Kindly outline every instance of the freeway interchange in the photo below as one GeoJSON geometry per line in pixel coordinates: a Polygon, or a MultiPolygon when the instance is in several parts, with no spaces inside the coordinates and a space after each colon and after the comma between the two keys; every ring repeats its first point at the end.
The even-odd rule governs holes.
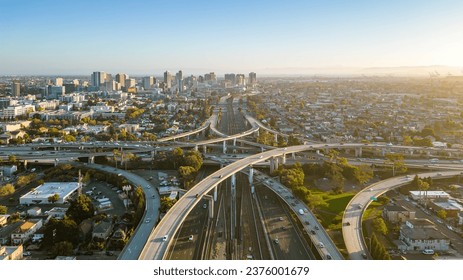
{"type": "MultiPolygon", "coordinates": [[[[172,244],[174,237],[190,212],[208,193],[216,191],[218,187],[227,180],[234,181],[237,173],[245,171],[252,185],[254,172],[257,179],[262,179],[265,175],[259,173],[251,167],[267,162],[271,171],[277,168],[280,163],[286,163],[286,157],[297,153],[327,151],[331,149],[355,150],[355,155],[361,157],[363,148],[377,150],[384,154],[392,151],[412,154],[416,152],[431,153],[443,152],[461,155],[462,151],[455,149],[440,149],[408,146],[356,143],[310,144],[294,146],[283,148],[272,148],[245,140],[240,140],[240,138],[257,133],[261,129],[273,132],[251,117],[246,115],[242,118],[252,127],[244,132],[228,135],[221,132],[216,128],[217,122],[217,114],[213,114],[209,120],[196,130],[178,135],[167,137],[154,142],[121,143],[117,142],[50,144],[28,144],[14,147],[6,146],[0,147],[0,157],[5,159],[14,154],[21,161],[59,161],[73,160],[86,157],[90,159],[96,156],[113,156],[113,149],[123,148],[135,153],[155,153],[162,150],[170,150],[175,147],[188,147],[196,149],[220,143],[221,150],[225,154],[228,147],[226,142],[233,141],[232,148],[237,149],[236,142],[253,145],[263,152],[236,159],[205,178],[184,194],[157,225],[153,223],[144,223],[138,226],[130,241],[119,258],[124,259],[165,259],[167,250],[172,244]],[[209,127],[219,138],[189,142],[168,142],[200,133],[209,127]],[[94,147],[104,148],[108,151],[94,152],[94,147]]],[[[360,192],[354,197],[347,207],[342,222],[351,226],[343,226],[342,233],[350,259],[362,259],[366,253],[365,244],[361,229],[361,217],[372,196],[376,197],[391,189],[408,183],[411,179],[401,176],[379,182],[360,192]]],[[[265,185],[283,199],[302,222],[312,225],[306,227],[307,232],[315,225],[322,230],[316,234],[310,236],[312,243],[325,245],[316,247],[321,258],[343,259],[342,255],[312,213],[308,211],[303,214],[298,214],[300,209],[308,209],[300,202],[292,206],[287,197],[291,196],[287,189],[270,179],[265,179],[265,185]]],[[[458,175],[463,166],[449,163],[445,165],[433,164],[432,169],[447,170],[455,169],[452,171],[437,171],[421,174],[419,176],[429,176],[437,179],[458,175]]],[[[147,181],[129,172],[123,171],[122,175],[143,188],[146,196],[150,197],[157,194],[147,181]]],[[[154,221],[158,220],[158,199],[154,199],[154,203],[148,203],[143,221],[147,217],[154,221]]],[[[89,164],[88,167],[119,173],[122,171],[113,168],[89,164]]],[[[410,164],[423,167],[429,167],[428,163],[416,161],[410,164]]]]}

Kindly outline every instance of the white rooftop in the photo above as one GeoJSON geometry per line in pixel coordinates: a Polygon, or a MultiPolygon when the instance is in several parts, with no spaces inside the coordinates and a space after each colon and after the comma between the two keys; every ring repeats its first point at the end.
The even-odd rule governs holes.
{"type": "Polygon", "coordinates": [[[21,197],[23,199],[27,198],[38,199],[46,199],[54,194],[58,194],[60,198],[66,197],[71,193],[75,191],[79,186],[79,182],[48,182],[39,186],[33,190],[21,197]]]}

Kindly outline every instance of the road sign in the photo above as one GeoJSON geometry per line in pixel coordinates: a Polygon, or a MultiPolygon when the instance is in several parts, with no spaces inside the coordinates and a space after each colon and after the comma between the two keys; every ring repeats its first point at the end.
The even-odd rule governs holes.
{"type": "Polygon", "coordinates": [[[372,196],[372,197],[369,198],[373,201],[377,201],[377,198],[372,196]]]}

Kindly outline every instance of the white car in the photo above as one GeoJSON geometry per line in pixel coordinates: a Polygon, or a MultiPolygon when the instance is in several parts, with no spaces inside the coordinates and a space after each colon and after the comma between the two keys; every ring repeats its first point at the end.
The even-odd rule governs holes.
{"type": "Polygon", "coordinates": [[[168,237],[168,235],[164,235],[166,236],[163,236],[162,241],[167,241],[168,237]]]}
{"type": "Polygon", "coordinates": [[[318,245],[319,248],[324,248],[325,247],[323,243],[321,242],[319,242],[318,245]]]}
{"type": "Polygon", "coordinates": [[[189,241],[193,241],[193,235],[190,235],[188,239],[189,241]]]}

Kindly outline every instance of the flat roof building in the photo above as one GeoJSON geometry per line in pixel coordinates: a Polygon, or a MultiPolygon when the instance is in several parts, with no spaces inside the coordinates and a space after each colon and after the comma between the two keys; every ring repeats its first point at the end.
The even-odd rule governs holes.
{"type": "Polygon", "coordinates": [[[446,199],[450,198],[450,195],[447,193],[443,191],[409,191],[410,195],[413,200],[421,200],[426,198],[427,199],[446,198],[446,199]]]}
{"type": "Polygon", "coordinates": [[[59,197],[56,203],[64,203],[71,195],[74,192],[79,188],[79,182],[49,182],[41,185],[24,195],[20,197],[20,204],[25,204],[29,205],[34,204],[51,204],[48,200],[49,197],[57,194],[59,197]]]}

